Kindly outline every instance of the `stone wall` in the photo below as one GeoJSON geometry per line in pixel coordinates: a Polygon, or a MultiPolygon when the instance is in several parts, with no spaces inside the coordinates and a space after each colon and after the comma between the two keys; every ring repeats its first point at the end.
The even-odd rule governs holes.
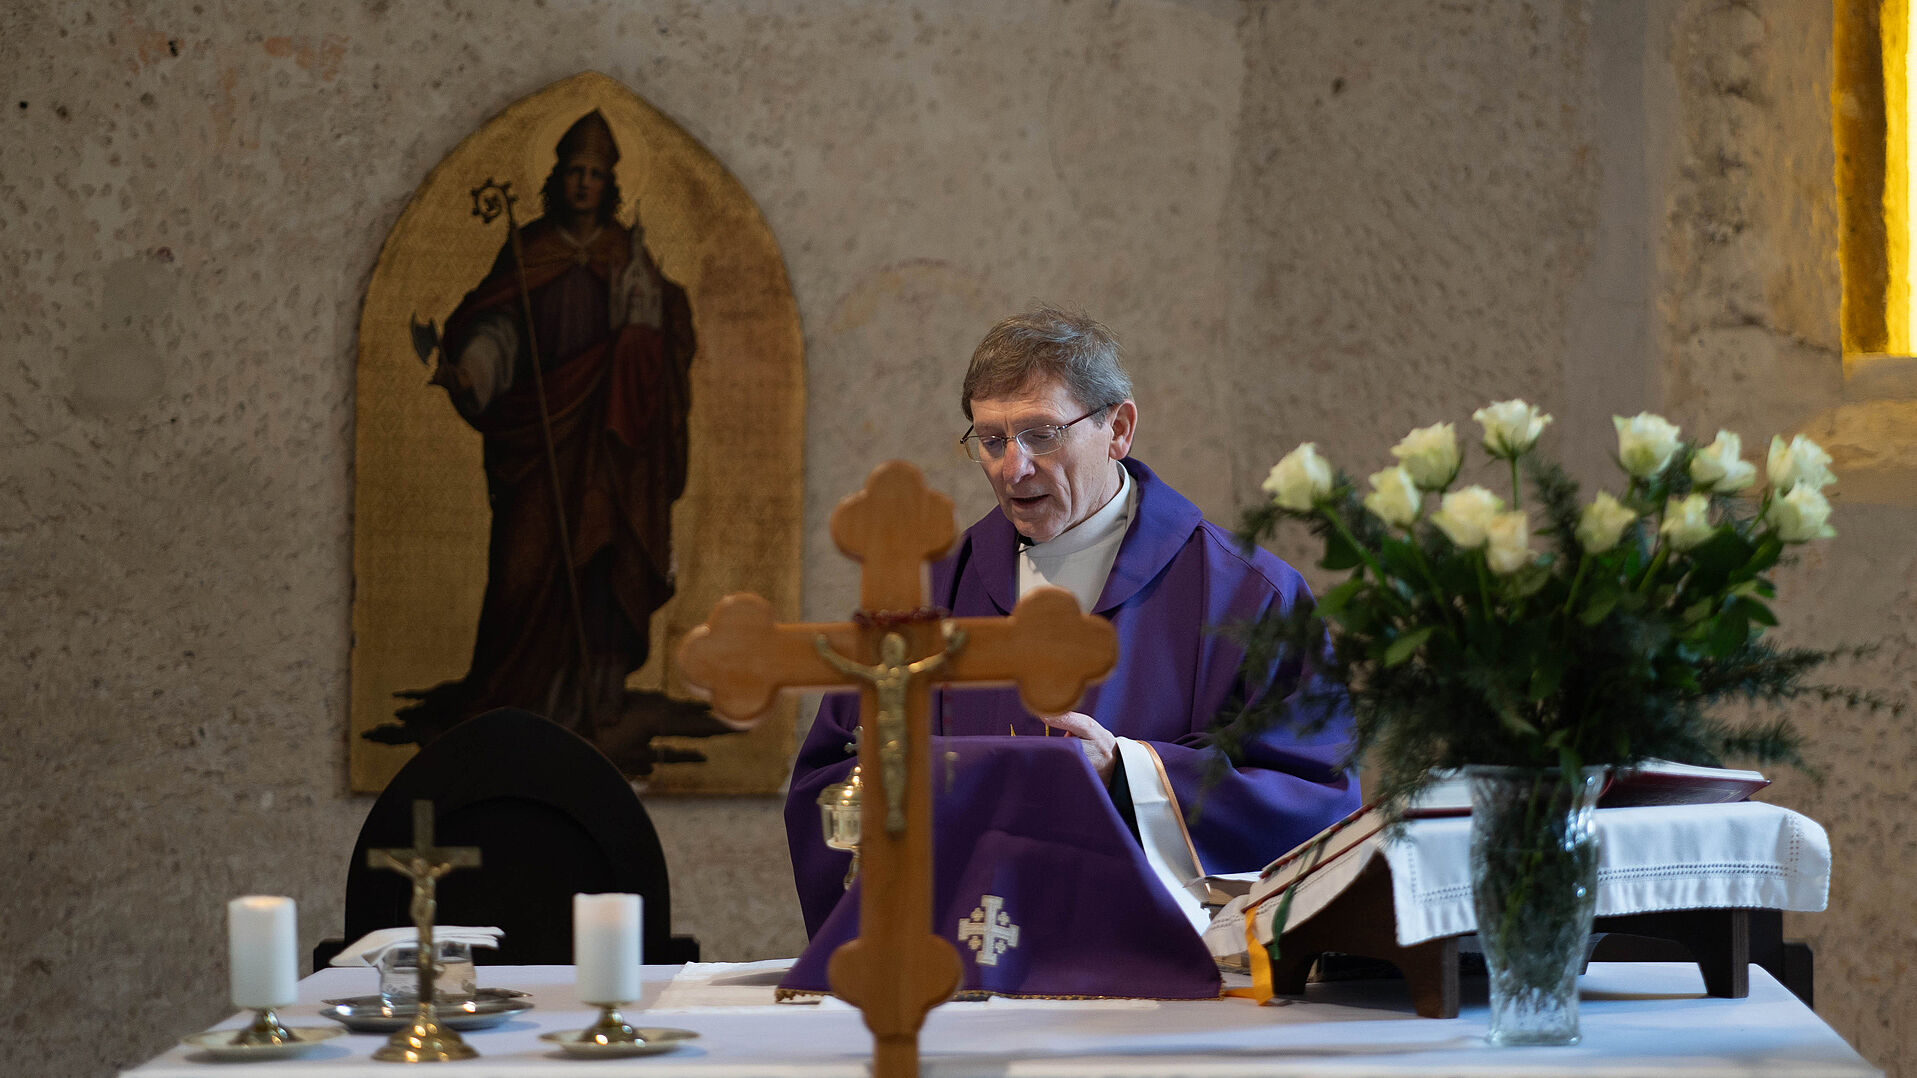
{"type": "MultiPolygon", "coordinates": [[[[1657,287],[1661,390],[1670,418],[1701,433],[1725,425],[1751,439],[1804,429],[1839,455],[1834,542],[1816,545],[1780,574],[1781,638],[1807,646],[1872,645],[1874,656],[1830,673],[1848,683],[1911,699],[1917,642],[1917,478],[1895,460],[1917,447],[1917,422],[1887,423],[1873,429],[1868,453],[1831,437],[1858,394],[1846,381],[1841,346],[1835,169],[1830,133],[1832,4],[1738,4],[1675,0],[1658,4],[1646,52],[1672,92],[1653,101],[1651,124],[1668,152],[1656,179],[1660,195],[1657,287]]],[[[1910,931],[1910,897],[1917,889],[1917,840],[1909,826],[1917,751],[1909,716],[1804,706],[1795,713],[1823,778],[1785,772],[1768,795],[1823,822],[1832,841],[1833,875],[1828,913],[1786,917],[1786,935],[1810,941],[1816,956],[1817,1010],[1868,1059],[1892,1075],[1916,1073],[1917,939],[1910,931]]]]}
{"type": "MultiPolygon", "coordinates": [[[[783,249],[805,326],[808,366],[806,615],[839,618],[853,602],[853,574],[822,534],[829,508],[882,457],[914,459],[971,520],[990,505],[984,486],[952,450],[961,364],[987,323],[1035,297],[1081,306],[1107,320],[1127,343],[1144,408],[1137,453],[1225,521],[1283,449],[1308,438],[1357,471],[1410,427],[1520,393],[1558,411],[1568,458],[1602,468],[1610,413],[1666,403],[1684,423],[1735,425],[1753,440],[1831,395],[1835,318],[1826,106],[1829,26],[1815,8],[1658,0],[1352,5],[1156,0],[942,3],[574,0],[546,5],[25,0],[0,11],[0,252],[0,690],[9,782],[0,785],[0,996],[11,1001],[0,1071],[97,1076],[141,1060],[225,1012],[222,902],[247,890],[296,895],[304,943],[338,931],[345,860],[369,799],[345,793],[354,324],[377,249],[413,188],[461,137],[509,102],[585,68],[621,79],[703,141],[757,199],[783,249]],[[80,1040],[101,1014],[120,1016],[121,1035],[80,1040]]],[[[1812,714],[1830,783],[1780,782],[1779,798],[1828,819],[1840,859],[1831,912],[1793,925],[1819,942],[1822,1012],[1881,1066],[1907,1066],[1907,874],[1910,740],[1886,720],[1812,714]]],[[[652,801],[674,875],[676,923],[719,961],[790,955],[803,943],[774,800],[652,801]]],[[[1854,630],[1888,644],[1864,676],[1886,685],[1912,658],[1910,507],[1844,507],[1840,541],[1790,575],[1789,628],[1807,640],[1854,630]]]]}

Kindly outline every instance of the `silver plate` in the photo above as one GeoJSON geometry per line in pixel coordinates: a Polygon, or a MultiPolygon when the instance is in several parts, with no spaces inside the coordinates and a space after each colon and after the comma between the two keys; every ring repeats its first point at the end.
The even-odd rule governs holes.
{"type": "Polygon", "coordinates": [[[271,1060],[291,1057],[309,1051],[325,1041],[343,1035],[345,1031],[334,1027],[302,1027],[287,1029],[290,1040],[275,1044],[234,1044],[233,1039],[241,1032],[238,1028],[204,1032],[184,1038],[182,1044],[206,1052],[219,1059],[230,1060],[271,1060]]]}
{"type": "Polygon", "coordinates": [[[634,1031],[639,1040],[634,1042],[608,1044],[578,1039],[585,1030],[554,1031],[541,1034],[540,1039],[554,1044],[566,1053],[580,1056],[605,1058],[654,1054],[674,1050],[684,1042],[699,1037],[697,1032],[682,1029],[637,1027],[634,1031]]]}
{"type": "MultiPolygon", "coordinates": [[[[471,1001],[435,1006],[439,1023],[455,1030],[476,1030],[498,1025],[530,1009],[534,1006],[527,993],[509,989],[480,988],[471,1001]]],[[[319,1015],[341,1022],[350,1029],[362,1032],[390,1032],[409,1027],[417,1014],[413,1006],[387,1007],[378,995],[324,1000],[319,1015]]]]}

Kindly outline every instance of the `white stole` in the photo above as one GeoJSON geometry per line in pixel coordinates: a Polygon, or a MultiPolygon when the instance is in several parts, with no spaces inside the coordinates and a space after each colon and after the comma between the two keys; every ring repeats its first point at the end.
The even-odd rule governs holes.
{"type": "MultiPolygon", "coordinates": [[[[1197,932],[1203,932],[1210,918],[1202,906],[1203,885],[1196,882],[1201,875],[1176,796],[1152,748],[1143,743],[1119,736],[1117,766],[1124,768],[1143,851],[1159,882],[1185,912],[1197,932]]],[[[1083,611],[1094,610],[1137,509],[1138,487],[1122,465],[1118,465],[1122,485],[1108,503],[1091,516],[1050,541],[1028,545],[1019,551],[1017,589],[1020,596],[1040,586],[1059,586],[1072,593],[1083,611]]]]}

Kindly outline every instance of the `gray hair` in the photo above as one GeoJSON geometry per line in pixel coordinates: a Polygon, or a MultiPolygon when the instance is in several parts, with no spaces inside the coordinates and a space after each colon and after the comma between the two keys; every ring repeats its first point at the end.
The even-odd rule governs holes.
{"type": "Polygon", "coordinates": [[[961,406],[968,421],[972,418],[972,401],[1014,394],[1036,380],[1057,379],[1081,408],[1105,408],[1132,398],[1132,383],[1121,362],[1119,343],[1103,325],[1081,313],[1041,305],[996,323],[975,349],[963,382],[961,406]]]}

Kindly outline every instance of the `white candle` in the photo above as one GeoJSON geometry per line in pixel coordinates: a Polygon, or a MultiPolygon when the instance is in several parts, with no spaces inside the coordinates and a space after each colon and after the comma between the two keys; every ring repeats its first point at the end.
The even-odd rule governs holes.
{"type": "Polygon", "coordinates": [[[575,894],[573,903],[576,988],[581,1001],[593,1004],[619,1004],[640,998],[641,932],[641,898],[636,894],[575,894]]]}
{"type": "Polygon", "coordinates": [[[236,898],[228,903],[228,919],[232,1001],[243,1009],[279,1008],[293,1004],[297,999],[296,906],[289,897],[253,895],[236,898]]]}

